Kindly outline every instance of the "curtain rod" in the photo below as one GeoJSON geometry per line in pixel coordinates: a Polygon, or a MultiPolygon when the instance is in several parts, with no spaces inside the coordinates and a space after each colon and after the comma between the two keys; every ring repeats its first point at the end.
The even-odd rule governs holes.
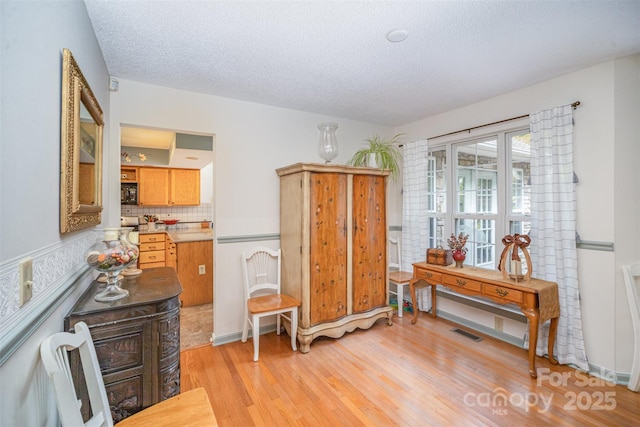
{"type": "MultiPolygon", "coordinates": [[[[442,137],[451,135],[463,132],[469,132],[476,129],[489,126],[503,123],[528,117],[529,117],[529,113],[525,115],[523,115],[502,120],[494,122],[476,126],[470,128],[459,130],[436,136],[428,138],[426,139],[429,140],[436,139],[442,137]]],[[[574,110],[580,105],[580,101],[577,101],[573,103],[572,102],[571,106],[574,110]]]]}

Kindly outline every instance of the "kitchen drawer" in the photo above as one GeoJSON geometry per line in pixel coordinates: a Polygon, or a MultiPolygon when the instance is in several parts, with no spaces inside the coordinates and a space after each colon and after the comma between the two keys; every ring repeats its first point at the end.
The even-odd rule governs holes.
{"type": "Polygon", "coordinates": [[[148,263],[153,262],[162,262],[164,267],[165,255],[165,250],[159,250],[155,251],[141,252],[139,259],[140,264],[148,263]]]}
{"type": "Polygon", "coordinates": [[[448,287],[452,288],[455,290],[459,290],[463,289],[479,293],[483,292],[482,291],[482,283],[478,281],[462,278],[456,276],[444,275],[443,280],[443,284],[448,287]]]}
{"type": "Polygon", "coordinates": [[[139,237],[140,244],[145,243],[160,242],[164,243],[165,241],[166,234],[164,233],[154,233],[152,234],[140,234],[139,237]]]}
{"type": "Polygon", "coordinates": [[[442,273],[440,273],[424,270],[418,269],[416,273],[418,279],[421,279],[426,281],[431,284],[441,284],[443,276],[442,273]]]}
{"type": "Polygon", "coordinates": [[[521,291],[510,289],[488,284],[484,284],[483,294],[490,297],[496,298],[500,298],[508,302],[522,303],[523,294],[521,291]]]}
{"type": "Polygon", "coordinates": [[[140,251],[143,252],[153,251],[164,250],[165,248],[165,243],[163,242],[151,242],[147,243],[141,243],[140,246],[140,251]]]}

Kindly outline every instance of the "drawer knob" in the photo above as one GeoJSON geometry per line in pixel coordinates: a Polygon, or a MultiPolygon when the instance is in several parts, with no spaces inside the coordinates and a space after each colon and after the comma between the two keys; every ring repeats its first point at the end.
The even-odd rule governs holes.
{"type": "Polygon", "coordinates": [[[433,276],[434,275],[430,272],[425,272],[425,274],[424,274],[426,278],[432,278],[433,276]]]}
{"type": "Polygon", "coordinates": [[[466,286],[467,282],[465,280],[461,279],[456,279],[456,283],[460,286],[462,287],[466,286]]]}
{"type": "Polygon", "coordinates": [[[496,289],[496,292],[499,296],[504,297],[506,296],[510,293],[506,290],[502,289],[496,289]]]}

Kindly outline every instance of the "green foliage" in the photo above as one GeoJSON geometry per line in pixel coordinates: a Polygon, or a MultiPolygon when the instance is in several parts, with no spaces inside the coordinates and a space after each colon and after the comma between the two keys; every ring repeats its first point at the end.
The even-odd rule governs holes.
{"type": "Polygon", "coordinates": [[[389,140],[385,140],[381,137],[377,135],[367,139],[368,146],[357,151],[347,164],[348,165],[361,167],[368,166],[369,158],[370,154],[374,154],[376,162],[376,167],[389,170],[392,178],[396,179],[399,173],[400,163],[402,157],[402,153],[399,146],[398,138],[405,134],[398,134],[389,140]]]}

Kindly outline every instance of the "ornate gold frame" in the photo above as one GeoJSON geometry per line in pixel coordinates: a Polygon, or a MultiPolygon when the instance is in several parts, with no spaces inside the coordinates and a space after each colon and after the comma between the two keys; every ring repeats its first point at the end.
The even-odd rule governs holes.
{"type": "Polygon", "coordinates": [[[91,89],[71,53],[68,49],[63,49],[62,87],[61,153],[60,190],[60,233],[66,233],[90,227],[101,223],[102,201],[102,163],[103,129],[104,125],[103,112],[91,89]],[[89,177],[80,175],[80,147],[83,142],[81,138],[81,105],[86,109],[95,123],[94,132],[91,140],[94,150],[94,165],[89,177]],[[90,201],[80,199],[80,185],[89,190],[90,201]]]}

